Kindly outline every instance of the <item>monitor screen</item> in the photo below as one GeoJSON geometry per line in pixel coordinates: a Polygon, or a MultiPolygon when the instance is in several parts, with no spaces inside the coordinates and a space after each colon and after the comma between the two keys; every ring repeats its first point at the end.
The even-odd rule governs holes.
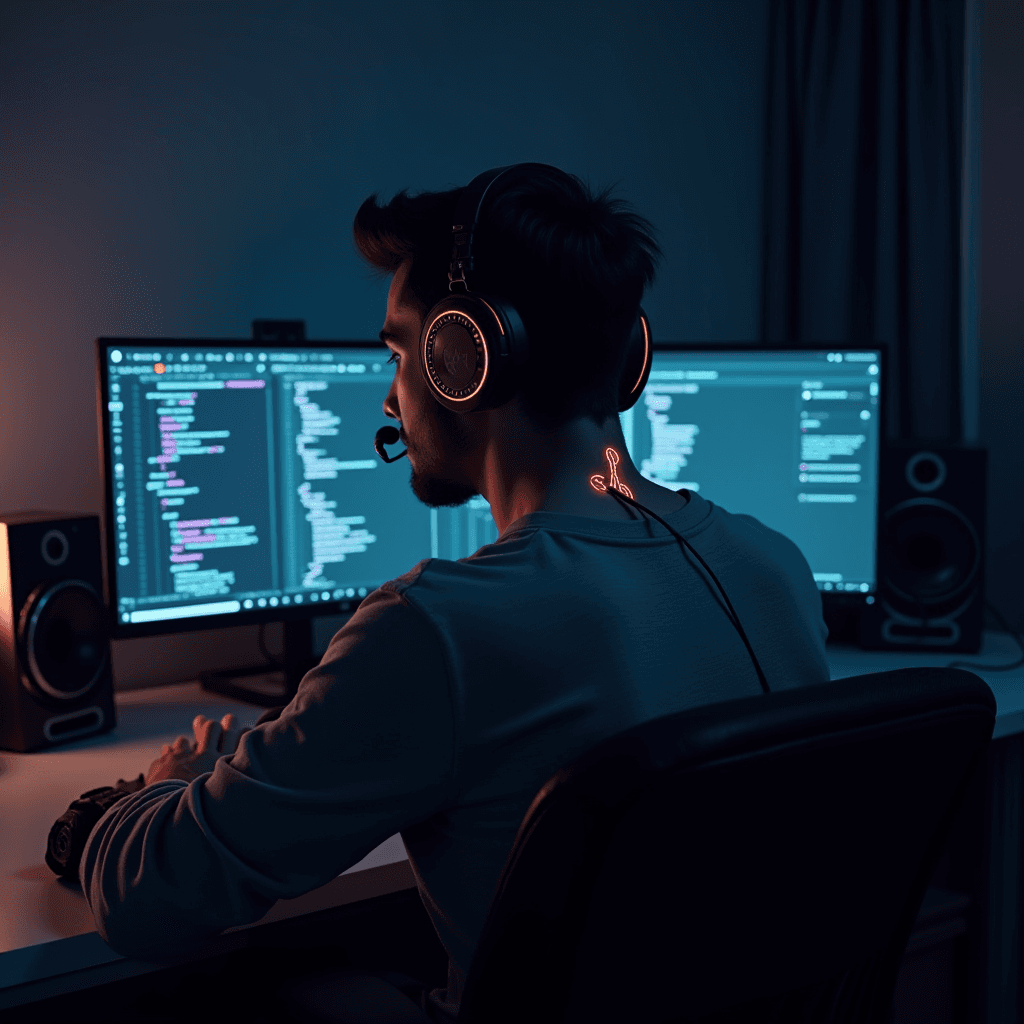
{"type": "MultiPolygon", "coordinates": [[[[150,339],[98,339],[107,582],[115,638],[348,611],[372,590],[428,557],[462,559],[498,537],[487,501],[478,496],[459,508],[428,509],[410,489],[408,464],[386,466],[373,451],[374,434],[387,421],[381,408],[392,378],[387,348],[375,342],[307,342],[275,348],[253,342],[150,339]]],[[[807,558],[820,591],[852,596],[875,593],[875,533],[883,362],[879,350],[793,351],[663,345],[656,351],[648,385],[636,407],[620,415],[628,451],[645,477],[675,490],[686,486],[731,511],[748,513],[794,540],[807,558]]]]}
{"type": "Polygon", "coordinates": [[[645,477],[672,489],[689,488],[731,512],[749,514],[793,540],[807,559],[820,591],[852,596],[876,592],[876,532],[882,368],[879,349],[781,350],[733,346],[719,348],[669,345],[656,350],[648,384],[638,404],[621,416],[628,452],[645,477]]]}
{"type": "Polygon", "coordinates": [[[305,343],[274,348],[252,342],[99,338],[102,452],[106,489],[107,581],[116,637],[134,636],[254,621],[344,612],[375,588],[429,557],[461,559],[498,536],[487,502],[479,496],[460,508],[428,509],[410,489],[408,462],[387,467],[373,451],[374,432],[388,422],[381,408],[393,375],[386,348],[378,343],[305,343]]]}

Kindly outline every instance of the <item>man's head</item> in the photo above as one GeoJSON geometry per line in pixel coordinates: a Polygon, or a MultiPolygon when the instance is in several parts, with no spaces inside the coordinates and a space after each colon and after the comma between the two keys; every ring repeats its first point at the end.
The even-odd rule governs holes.
{"type": "MultiPolygon", "coordinates": [[[[619,384],[644,288],[651,283],[660,253],[650,224],[621,201],[609,199],[610,188],[595,196],[578,178],[553,169],[513,183],[487,200],[474,237],[475,268],[467,277],[470,291],[500,298],[518,309],[529,339],[530,356],[513,403],[539,430],[553,432],[585,417],[599,427],[617,415],[619,384]]],[[[354,235],[358,250],[371,265],[394,276],[389,294],[385,340],[403,342],[400,363],[384,412],[402,419],[402,437],[409,443],[415,492],[428,504],[458,504],[477,493],[466,483],[444,478],[444,467],[470,452],[487,411],[464,414],[447,411],[431,398],[419,371],[417,345],[424,315],[447,293],[453,218],[460,189],[409,196],[404,190],[383,206],[371,195],[355,216],[354,235]]]]}
{"type": "MultiPolygon", "coordinates": [[[[653,282],[659,252],[651,225],[622,201],[609,198],[611,188],[595,196],[577,176],[543,169],[503,190],[499,181],[481,213],[474,244],[475,268],[467,277],[470,291],[501,297],[519,310],[530,341],[531,362],[522,378],[521,394],[529,411],[552,428],[578,416],[589,416],[598,424],[617,412],[617,395],[628,342],[645,288],[653,282]],[[544,373],[530,372],[543,365],[544,373]]],[[[364,202],[355,216],[354,235],[358,250],[371,265],[391,275],[409,260],[408,288],[427,311],[447,293],[454,210],[460,189],[409,196],[404,191],[382,206],[373,195],[364,202]]]]}

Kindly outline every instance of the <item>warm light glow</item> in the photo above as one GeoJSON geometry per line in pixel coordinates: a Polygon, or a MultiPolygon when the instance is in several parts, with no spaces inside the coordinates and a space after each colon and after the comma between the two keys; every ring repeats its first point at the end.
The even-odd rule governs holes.
{"type": "Polygon", "coordinates": [[[165,373],[165,364],[161,363],[156,363],[154,366],[154,371],[159,374],[165,373]]]}
{"type": "Polygon", "coordinates": [[[620,461],[620,456],[614,448],[606,447],[605,454],[608,465],[608,480],[598,474],[592,475],[588,481],[595,490],[604,493],[611,487],[619,491],[628,498],[633,499],[634,495],[630,488],[620,481],[617,471],[617,466],[620,461]]]}
{"type": "Polygon", "coordinates": [[[641,371],[630,392],[631,396],[636,390],[640,383],[643,376],[643,370],[647,367],[647,363],[650,356],[651,340],[647,322],[645,317],[642,314],[639,319],[643,336],[644,348],[644,357],[641,366],[641,371]]]}

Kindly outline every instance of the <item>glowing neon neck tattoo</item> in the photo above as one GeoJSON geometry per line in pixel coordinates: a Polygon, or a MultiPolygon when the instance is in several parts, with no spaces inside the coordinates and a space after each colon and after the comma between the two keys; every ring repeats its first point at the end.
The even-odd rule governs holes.
{"type": "Polygon", "coordinates": [[[607,492],[610,487],[614,488],[630,499],[634,498],[633,492],[619,478],[616,468],[620,461],[620,456],[613,447],[606,447],[605,454],[608,464],[608,480],[598,474],[590,475],[589,484],[598,492],[607,492]]]}

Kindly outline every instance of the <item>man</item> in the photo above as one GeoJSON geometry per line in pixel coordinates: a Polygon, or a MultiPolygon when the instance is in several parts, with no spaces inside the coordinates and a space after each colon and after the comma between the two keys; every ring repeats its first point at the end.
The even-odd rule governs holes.
{"type": "Polygon", "coordinates": [[[469,287],[515,305],[529,338],[529,356],[512,397],[496,407],[460,414],[435,401],[420,367],[418,345],[425,314],[448,291],[451,227],[459,190],[365,201],[354,220],[355,243],[371,265],[392,276],[382,333],[396,368],[383,412],[401,424],[415,494],[429,506],[458,505],[479,493],[488,500],[500,538],[460,562],[427,559],[365,599],[279,717],[239,736],[231,723],[196,722],[196,747],[182,739],[153,764],[144,789],[112,808],[97,825],[83,854],[83,885],[104,939],[124,954],[159,958],[262,916],[275,903],[325,884],[395,832],[401,831],[425,906],[450,957],[448,988],[430,993],[430,1012],[437,1021],[453,1020],[495,885],[528,804],[551,774],[605,738],[646,720],[697,705],[761,692],[757,671],[720,598],[664,527],[590,482],[617,473],[618,484],[697,547],[722,582],[772,690],[827,681],[821,602],[806,561],[790,541],[747,516],[729,514],[695,493],[668,490],[642,477],[628,457],[616,410],[626,346],[659,253],[647,222],[605,193],[595,196],[577,178],[549,168],[497,191],[482,211],[469,287]]]}

